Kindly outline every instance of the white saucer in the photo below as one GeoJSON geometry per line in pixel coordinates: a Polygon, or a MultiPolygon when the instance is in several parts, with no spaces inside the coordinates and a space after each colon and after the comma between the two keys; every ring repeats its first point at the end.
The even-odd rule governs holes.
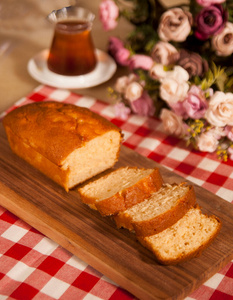
{"type": "Polygon", "coordinates": [[[96,68],[91,72],[87,74],[79,76],[66,76],[60,75],[50,71],[47,67],[47,59],[49,51],[47,48],[39,53],[29,60],[28,65],[28,71],[33,78],[43,84],[49,85],[53,87],[68,89],[76,89],[87,88],[95,86],[107,81],[112,77],[115,72],[117,67],[115,61],[106,53],[96,48],[97,63],[96,68]]]}

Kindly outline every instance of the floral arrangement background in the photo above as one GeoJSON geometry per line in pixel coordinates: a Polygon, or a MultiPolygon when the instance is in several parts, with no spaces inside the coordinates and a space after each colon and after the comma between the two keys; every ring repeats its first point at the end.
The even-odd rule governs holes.
{"type": "Polygon", "coordinates": [[[124,41],[114,36],[110,37],[108,50],[118,64],[129,68],[129,75],[120,77],[116,81],[114,87],[109,88],[110,94],[116,99],[115,112],[119,118],[126,119],[131,113],[146,116],[155,116],[160,118],[166,131],[170,134],[186,140],[188,144],[192,144],[198,151],[216,152],[217,157],[225,161],[229,159],[233,160],[233,0],[192,0],[188,3],[182,4],[167,8],[158,0],[102,0],[99,9],[99,14],[104,30],[109,31],[115,29],[120,18],[124,18],[134,25],[132,31],[124,41]]]}

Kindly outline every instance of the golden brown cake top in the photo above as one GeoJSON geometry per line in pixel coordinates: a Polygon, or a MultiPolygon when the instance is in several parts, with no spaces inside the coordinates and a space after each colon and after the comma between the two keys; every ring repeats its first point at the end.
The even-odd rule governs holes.
{"type": "Polygon", "coordinates": [[[71,104],[49,101],[51,102],[38,102],[22,106],[10,112],[3,120],[3,124],[6,130],[10,130],[28,145],[47,158],[59,166],[67,156],[76,149],[85,145],[85,143],[100,135],[101,135],[110,130],[115,130],[121,132],[119,128],[106,119],[93,112],[86,108],[80,107],[71,104]]]}

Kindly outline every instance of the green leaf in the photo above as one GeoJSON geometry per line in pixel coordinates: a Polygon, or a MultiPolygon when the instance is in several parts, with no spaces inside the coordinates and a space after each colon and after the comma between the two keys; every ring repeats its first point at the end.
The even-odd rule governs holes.
{"type": "Polygon", "coordinates": [[[202,90],[206,90],[215,84],[221,91],[224,91],[225,87],[226,79],[227,81],[227,76],[225,72],[225,68],[221,68],[220,66],[216,66],[213,62],[212,65],[212,69],[210,68],[207,73],[205,78],[202,81],[200,85],[201,85],[202,90]]]}
{"type": "Polygon", "coordinates": [[[227,82],[225,86],[227,91],[229,91],[233,92],[233,76],[229,78],[228,78],[227,82]]]}

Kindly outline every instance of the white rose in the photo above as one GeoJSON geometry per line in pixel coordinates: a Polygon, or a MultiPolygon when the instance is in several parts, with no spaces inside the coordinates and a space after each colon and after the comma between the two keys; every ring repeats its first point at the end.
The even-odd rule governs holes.
{"type": "Polygon", "coordinates": [[[159,41],[161,42],[156,43],[152,51],[151,56],[155,62],[165,65],[174,64],[178,58],[179,56],[179,54],[177,50],[174,46],[167,42],[159,41]]]}
{"type": "Polygon", "coordinates": [[[213,36],[212,41],[212,46],[218,56],[227,56],[232,54],[233,52],[233,23],[227,22],[223,30],[218,34],[213,36]]]}
{"type": "Polygon", "coordinates": [[[189,89],[189,84],[186,82],[180,82],[175,79],[171,78],[164,78],[166,79],[162,80],[160,87],[160,97],[164,100],[169,104],[173,104],[178,102],[179,101],[183,101],[189,89]]]}
{"type": "Polygon", "coordinates": [[[127,76],[121,76],[123,77],[119,77],[116,81],[115,86],[115,90],[120,93],[124,93],[127,86],[129,82],[129,80],[127,76]]]}
{"type": "Polygon", "coordinates": [[[168,134],[172,134],[178,136],[178,137],[182,137],[186,132],[185,126],[182,120],[182,117],[179,116],[170,110],[166,109],[162,109],[160,116],[161,119],[163,124],[164,129],[168,134]]]}
{"type": "Polygon", "coordinates": [[[129,83],[134,82],[132,81],[137,81],[138,78],[137,75],[133,74],[135,73],[130,73],[128,76],[129,83]]]}
{"type": "Polygon", "coordinates": [[[115,90],[120,93],[125,93],[126,88],[131,82],[136,81],[138,77],[134,74],[132,73],[127,76],[125,76],[119,77],[116,81],[115,86],[115,90]]]}
{"type": "Polygon", "coordinates": [[[161,80],[160,91],[160,97],[164,100],[169,104],[173,104],[184,100],[189,89],[189,85],[187,82],[189,78],[189,76],[188,72],[181,67],[179,66],[175,66],[173,70],[171,71],[166,72],[166,76],[165,78],[161,80]]]}
{"type": "Polygon", "coordinates": [[[125,98],[130,101],[134,101],[141,97],[143,92],[143,88],[139,83],[135,82],[131,82],[126,88],[125,93],[125,98]]]}
{"type": "Polygon", "coordinates": [[[168,71],[167,73],[167,77],[175,79],[179,82],[188,81],[189,79],[189,74],[185,69],[180,66],[175,66],[173,70],[172,71],[168,71]]]}
{"type": "Polygon", "coordinates": [[[164,70],[164,66],[161,64],[154,63],[152,67],[149,72],[151,78],[158,80],[160,80],[166,77],[166,73],[168,73],[164,70]]]}
{"type": "Polygon", "coordinates": [[[217,149],[218,143],[218,141],[214,133],[215,132],[207,131],[209,132],[202,133],[199,137],[197,141],[197,146],[200,151],[209,152],[213,152],[217,149]]]}
{"type": "Polygon", "coordinates": [[[209,105],[209,106],[206,112],[206,118],[209,123],[213,125],[218,127],[222,127],[226,125],[233,125],[233,93],[225,93],[218,91],[214,93],[214,95],[210,98],[209,105]]]}

